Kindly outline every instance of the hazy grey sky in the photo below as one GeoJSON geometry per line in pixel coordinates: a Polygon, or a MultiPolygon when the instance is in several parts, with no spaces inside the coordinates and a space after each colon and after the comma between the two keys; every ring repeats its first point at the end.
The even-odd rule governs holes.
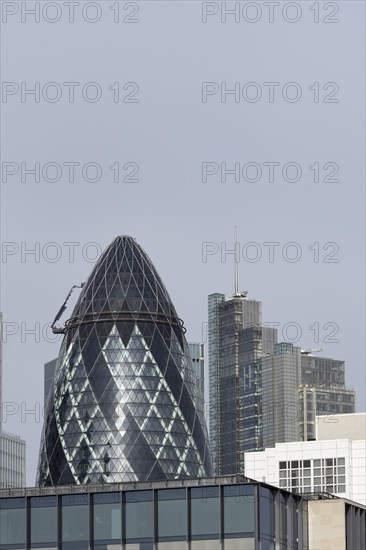
{"type": "Polygon", "coordinates": [[[94,264],[90,260],[118,234],[134,235],[153,261],[186,325],[188,340],[205,339],[208,293],[233,291],[232,256],[224,253],[232,247],[233,226],[237,224],[241,249],[240,288],[263,302],[263,321],[280,323],[279,330],[303,347],[324,348],[322,355],[346,360],[347,383],[357,389],[357,410],[365,410],[364,303],[364,3],[360,1],[334,2],[240,2],[237,18],[220,13],[221,2],[170,1],[120,2],[96,2],[80,2],[72,6],[65,2],[40,2],[39,23],[21,7],[36,8],[35,2],[2,2],[2,219],[2,310],[4,314],[4,402],[16,404],[4,420],[4,428],[27,439],[27,484],[34,484],[42,419],[26,412],[43,404],[43,364],[58,354],[60,342],[50,343],[51,334],[42,328],[53,319],[71,286],[86,279],[94,264]],[[241,171],[221,182],[221,163],[241,171]],[[40,182],[27,171],[39,163],[40,182]],[[40,336],[25,333],[38,323],[40,336]],[[39,97],[25,93],[33,87],[38,95],[39,82],[39,97]],[[296,341],[296,326],[301,328],[301,338],[296,341]],[[202,259],[202,248],[212,254],[202,259]],[[269,242],[275,243],[271,260],[269,242]],[[220,96],[227,89],[237,93],[220,96]],[[74,22],[68,22],[74,9],[74,22]],[[25,252],[35,248],[34,256],[25,252]]]}

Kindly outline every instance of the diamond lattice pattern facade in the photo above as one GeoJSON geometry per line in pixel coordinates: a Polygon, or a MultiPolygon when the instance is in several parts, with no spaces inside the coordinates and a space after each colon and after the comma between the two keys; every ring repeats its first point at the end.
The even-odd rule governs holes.
{"type": "Polygon", "coordinates": [[[184,333],[184,327],[159,276],[149,258],[132,237],[117,237],[101,257],[86,282],[70,319],[65,325],[65,334],[58,357],[53,386],[49,394],[41,445],[38,481],[40,486],[131,481],[148,481],[202,476],[211,474],[211,462],[202,402],[184,333]]]}

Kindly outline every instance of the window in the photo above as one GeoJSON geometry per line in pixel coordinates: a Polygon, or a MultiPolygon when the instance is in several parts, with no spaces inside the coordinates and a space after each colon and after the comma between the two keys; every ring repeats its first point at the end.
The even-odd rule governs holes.
{"type": "Polygon", "coordinates": [[[80,494],[73,495],[66,495],[61,497],[62,507],[62,549],[79,550],[77,549],[83,550],[87,547],[89,538],[89,516],[88,495],[80,494]]]}
{"type": "Polygon", "coordinates": [[[259,515],[260,531],[261,541],[263,536],[263,535],[271,537],[274,536],[274,516],[273,496],[271,490],[264,487],[260,487],[259,515]]]}
{"type": "Polygon", "coordinates": [[[0,545],[25,545],[25,500],[22,498],[11,498],[9,499],[0,499],[0,545]]]}
{"type": "Polygon", "coordinates": [[[186,489],[163,489],[158,491],[158,536],[161,541],[185,540],[187,527],[186,506],[186,489]]]}
{"type": "Polygon", "coordinates": [[[31,545],[35,544],[49,547],[52,546],[56,547],[57,543],[57,496],[49,496],[47,497],[31,497],[30,502],[31,514],[30,525],[31,545]]]}
{"type": "Polygon", "coordinates": [[[251,534],[254,536],[255,526],[254,528],[255,494],[253,485],[236,485],[234,486],[224,486],[224,537],[229,538],[234,535],[251,534]]]}
{"type": "Polygon", "coordinates": [[[279,498],[280,500],[280,536],[281,548],[287,547],[287,497],[281,493],[279,498]]]}
{"type": "Polygon", "coordinates": [[[190,492],[191,500],[191,529],[192,539],[205,539],[218,538],[219,534],[220,517],[219,516],[219,487],[202,487],[198,488],[192,488],[190,492]]]}
{"type": "Polygon", "coordinates": [[[152,491],[148,490],[146,491],[134,491],[125,493],[125,513],[126,539],[126,543],[139,542],[151,542],[153,537],[153,495],[152,491]]]}
{"type": "Polygon", "coordinates": [[[110,493],[97,493],[93,495],[94,541],[102,541],[105,543],[111,543],[120,541],[121,537],[121,520],[120,497],[119,493],[112,492],[110,493]]]}

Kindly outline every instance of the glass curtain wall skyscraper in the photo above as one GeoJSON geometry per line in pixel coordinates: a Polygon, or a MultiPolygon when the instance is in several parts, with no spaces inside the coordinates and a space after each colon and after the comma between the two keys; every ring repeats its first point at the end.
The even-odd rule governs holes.
{"type": "Polygon", "coordinates": [[[204,394],[205,388],[204,360],[204,344],[200,343],[192,342],[188,342],[191,357],[193,366],[195,370],[198,388],[203,402],[204,404],[205,398],[204,394]]]}
{"type": "Polygon", "coordinates": [[[353,413],[355,409],[355,392],[345,386],[345,370],[343,361],[314,356],[310,353],[317,350],[305,350],[286,342],[277,343],[277,329],[262,326],[261,302],[246,299],[246,293],[237,293],[227,300],[224,295],[216,293],[208,296],[209,381],[210,441],[215,472],[220,475],[234,474],[242,471],[242,453],[261,450],[277,443],[314,439],[316,414],[353,413]]]}
{"type": "Polygon", "coordinates": [[[272,353],[277,339],[276,329],[262,326],[261,303],[255,300],[248,300],[245,293],[237,293],[226,301],[223,294],[211,294],[208,300],[209,315],[208,330],[209,343],[210,417],[210,441],[215,473],[222,475],[240,472],[242,452],[249,450],[256,450],[262,448],[261,401],[261,372],[259,360],[265,354],[272,353]]]}
{"type": "Polygon", "coordinates": [[[64,333],[55,371],[52,391],[48,391],[48,397],[41,446],[38,480],[40,486],[133,481],[149,481],[211,475],[211,462],[204,414],[182,320],[178,316],[166,289],[148,256],[132,237],[123,236],[115,239],[102,255],[83,287],[71,317],[62,328],[55,329],[64,333]]]}

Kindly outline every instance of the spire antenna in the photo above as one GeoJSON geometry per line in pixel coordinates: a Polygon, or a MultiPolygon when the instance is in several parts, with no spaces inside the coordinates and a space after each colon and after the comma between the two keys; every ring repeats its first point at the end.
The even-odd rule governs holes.
{"type": "Polygon", "coordinates": [[[238,267],[237,248],[237,228],[238,227],[234,226],[234,295],[237,296],[238,294],[238,267]]]}

